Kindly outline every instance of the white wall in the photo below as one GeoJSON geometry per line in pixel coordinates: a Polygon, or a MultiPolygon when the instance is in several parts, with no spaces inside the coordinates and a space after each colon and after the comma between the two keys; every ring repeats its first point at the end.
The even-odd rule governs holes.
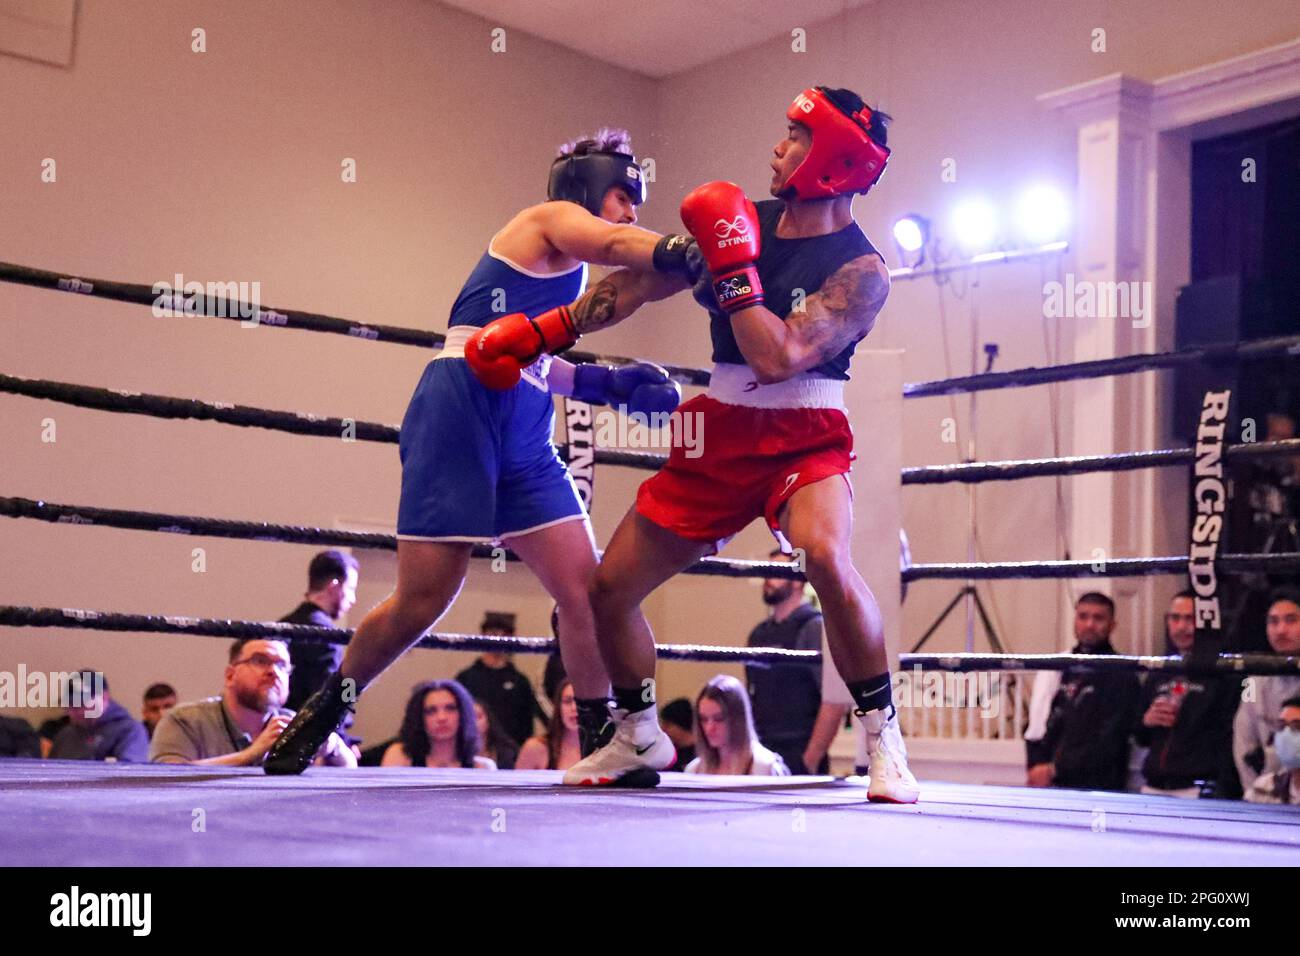
{"type": "MultiPolygon", "coordinates": [[[[362,4],[338,1],[153,3],[91,0],[81,5],[74,62],[68,70],[0,55],[0,109],[6,134],[0,162],[0,259],[90,276],[151,283],[179,272],[198,280],[260,281],[264,303],[377,322],[442,330],[452,298],[493,232],[517,209],[543,198],[549,159],[558,143],[602,123],[622,123],[643,138],[653,118],[650,81],[512,31],[504,55],[489,52],[489,23],[423,0],[362,4]],[[343,158],[357,159],[358,183],[340,181],[343,158]],[[190,52],[193,28],[206,29],[208,53],[190,52]],[[57,160],[57,183],[40,182],[41,162],[57,160]],[[558,106],[553,90],[582,88],[558,106]]],[[[0,395],[0,494],[97,505],[318,525],[393,527],[399,475],[396,447],[113,414],[0,395]],[[46,416],[57,422],[56,444],[39,440],[46,416]]],[[[0,288],[0,366],[12,374],[398,423],[427,355],[419,349],[201,319],[156,319],[144,308],[3,284],[0,288]]],[[[312,547],[167,536],[0,521],[2,602],[272,620],[297,605],[312,547]],[[191,572],[191,547],[207,549],[207,572],[191,572]]],[[[5,628],[0,640],[0,670],[103,667],[117,695],[134,709],[146,684],[168,679],[187,699],[219,690],[226,642],[210,639],[5,628]]],[[[545,634],[550,608],[525,570],[516,565],[487,591],[477,574],[442,627],[474,632],[486,607],[518,611],[523,633],[545,634]]],[[[392,732],[405,691],[420,677],[452,674],[473,657],[419,652],[389,675],[360,717],[367,736],[392,732]]],[[[367,557],[355,619],[391,589],[391,560],[367,557]]]]}

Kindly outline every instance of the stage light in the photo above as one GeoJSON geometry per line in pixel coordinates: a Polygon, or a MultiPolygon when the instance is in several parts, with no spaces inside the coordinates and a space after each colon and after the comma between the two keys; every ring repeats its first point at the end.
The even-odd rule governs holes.
{"type": "Polygon", "coordinates": [[[952,219],[954,233],[957,243],[966,252],[972,254],[986,251],[993,243],[997,228],[997,215],[991,204],[981,199],[970,199],[960,204],[954,211],[952,219]]]}
{"type": "Polygon", "coordinates": [[[1043,244],[1062,238],[1069,221],[1069,210],[1067,201],[1060,191],[1048,185],[1037,185],[1026,190],[1020,200],[1017,210],[1018,227],[1025,240],[1035,244],[1043,244]]]}
{"type": "Polygon", "coordinates": [[[894,223],[893,230],[894,239],[902,251],[912,253],[921,250],[928,238],[928,222],[922,217],[912,214],[899,219],[894,223]]]}
{"type": "Polygon", "coordinates": [[[896,220],[893,226],[893,237],[905,267],[913,269],[917,268],[926,259],[926,249],[930,240],[930,223],[928,219],[917,214],[909,214],[896,220]]]}

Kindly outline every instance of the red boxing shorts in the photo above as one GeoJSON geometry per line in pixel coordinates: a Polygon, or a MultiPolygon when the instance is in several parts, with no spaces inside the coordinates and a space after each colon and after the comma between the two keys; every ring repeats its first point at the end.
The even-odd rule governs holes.
{"type": "Polygon", "coordinates": [[[665,466],[640,486],[635,507],[643,517],[685,539],[712,542],[716,551],[754,519],[763,516],[772,532],[779,535],[778,513],[797,489],[835,475],[848,475],[853,457],[851,429],[842,406],[842,382],[821,378],[800,378],[761,387],[747,366],[719,365],[714,371],[709,393],[682,404],[672,418],[673,445],[665,466]]]}

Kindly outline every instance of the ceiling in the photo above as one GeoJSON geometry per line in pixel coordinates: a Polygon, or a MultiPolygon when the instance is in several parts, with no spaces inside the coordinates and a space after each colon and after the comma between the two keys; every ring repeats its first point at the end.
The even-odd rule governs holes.
{"type": "Polygon", "coordinates": [[[807,27],[819,21],[868,4],[874,0],[691,0],[650,0],[646,3],[612,0],[438,0],[448,6],[476,15],[497,25],[517,29],[597,59],[654,78],[667,77],[778,36],[789,36],[795,27],[807,27]]]}

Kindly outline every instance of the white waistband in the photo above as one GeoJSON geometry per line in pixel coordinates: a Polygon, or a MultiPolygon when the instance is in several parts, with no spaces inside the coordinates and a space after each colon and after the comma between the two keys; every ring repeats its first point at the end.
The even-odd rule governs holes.
{"type": "Polygon", "coordinates": [[[442,349],[435,357],[436,359],[449,358],[463,358],[465,345],[472,334],[478,331],[478,327],[470,326],[455,326],[448,329],[442,349]]]}
{"type": "MultiPolygon", "coordinates": [[[[456,358],[464,358],[466,345],[470,337],[481,329],[474,326],[457,326],[448,328],[442,350],[435,356],[433,360],[456,358]]],[[[542,391],[549,391],[549,386],[546,380],[548,375],[552,358],[549,354],[543,354],[531,365],[521,372],[523,380],[542,391]]]]}
{"type": "Polygon", "coordinates": [[[805,373],[778,383],[762,385],[758,383],[753,372],[748,366],[733,364],[716,364],[713,369],[707,394],[717,401],[729,404],[760,408],[827,408],[844,410],[843,394],[845,382],[805,373]]]}

